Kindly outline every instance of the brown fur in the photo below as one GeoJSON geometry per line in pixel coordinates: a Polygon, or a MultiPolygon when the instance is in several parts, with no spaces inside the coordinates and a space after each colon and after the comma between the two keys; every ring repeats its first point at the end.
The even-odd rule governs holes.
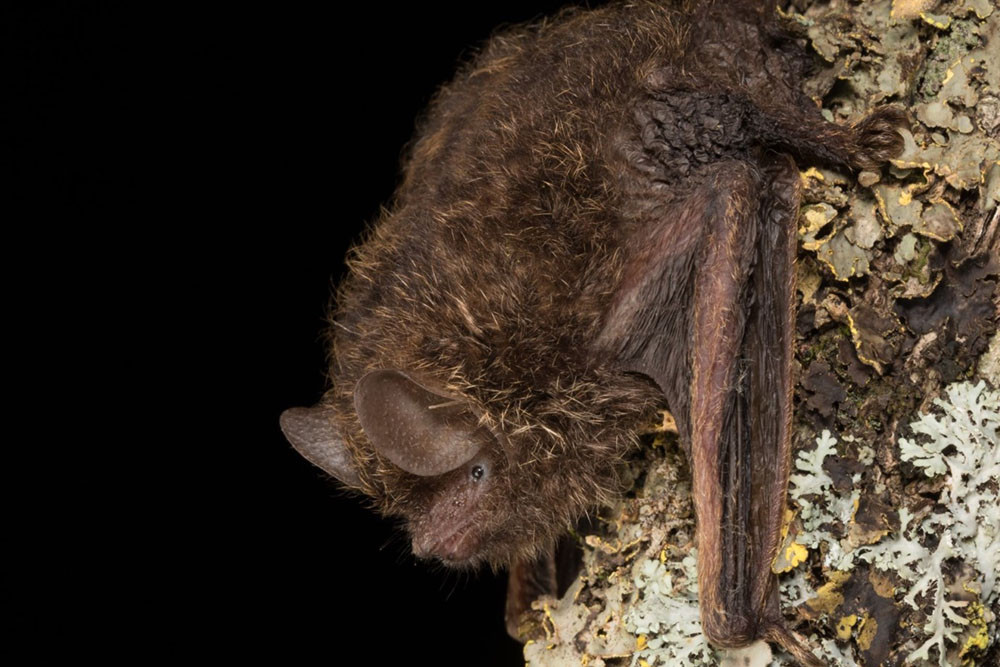
{"type": "MultiPolygon", "coordinates": [[[[801,159],[870,168],[900,149],[897,113],[883,109],[853,130],[826,123],[798,89],[803,57],[774,25],[770,3],[636,1],[591,11],[566,10],[554,19],[498,34],[435,98],[408,153],[403,180],[390,207],[351,253],[349,275],[339,288],[331,318],[330,390],[323,401],[333,408],[337,428],[356,464],[360,488],[381,512],[419,522],[432,502],[421,479],[399,469],[370,447],[354,408],[354,386],[365,373],[380,368],[404,369],[467,401],[487,427],[504,436],[495,489],[476,512],[484,545],[474,561],[502,565],[537,555],[576,519],[620,490],[622,462],[636,447],[635,428],[666,400],[650,379],[625,370],[619,359],[595,343],[614,323],[607,320],[617,290],[628,280],[648,226],[709,177],[713,163],[743,161],[750,184],[765,176],[766,150],[784,151],[801,159]]],[[[675,238],[678,248],[693,239],[675,238]]]]}

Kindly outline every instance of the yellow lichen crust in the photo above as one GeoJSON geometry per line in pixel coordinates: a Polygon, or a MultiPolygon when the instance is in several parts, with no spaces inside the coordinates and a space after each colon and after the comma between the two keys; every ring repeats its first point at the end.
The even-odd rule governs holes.
{"type": "Polygon", "coordinates": [[[977,657],[983,656],[990,643],[990,639],[987,623],[985,619],[985,609],[981,602],[977,601],[970,603],[966,617],[973,631],[970,635],[961,649],[960,654],[963,666],[975,664],[977,657]]]}
{"type": "Polygon", "coordinates": [[[869,651],[878,631],[878,623],[875,618],[865,615],[860,622],[858,630],[857,643],[859,647],[864,651],[869,651]]]}
{"type": "Polygon", "coordinates": [[[839,588],[851,577],[847,572],[834,571],[831,576],[830,580],[821,586],[816,592],[816,596],[806,604],[815,611],[823,614],[832,615],[837,608],[844,603],[844,597],[839,588]]]}
{"type": "Polygon", "coordinates": [[[841,640],[846,640],[850,638],[852,633],[852,630],[859,620],[855,614],[852,614],[841,618],[837,625],[837,637],[841,640]]]}

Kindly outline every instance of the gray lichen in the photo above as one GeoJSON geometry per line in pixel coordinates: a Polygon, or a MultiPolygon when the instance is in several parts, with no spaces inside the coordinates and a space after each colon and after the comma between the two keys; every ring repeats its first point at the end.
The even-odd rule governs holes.
{"type": "MultiPolygon", "coordinates": [[[[1000,506],[996,492],[1000,486],[1000,392],[989,390],[983,381],[955,383],[947,388],[947,400],[935,399],[936,412],[921,414],[909,426],[915,437],[898,439],[900,457],[922,470],[929,477],[943,477],[946,481],[938,502],[931,508],[922,507],[918,518],[909,507],[898,507],[899,528],[873,545],[852,549],[849,540],[839,540],[824,527],[837,524],[846,526],[853,518],[844,519],[846,499],[842,493],[831,493],[831,481],[822,462],[836,451],[836,442],[826,430],[817,440],[814,451],[799,454],[798,468],[804,473],[794,476],[791,495],[800,507],[802,531],[794,540],[812,549],[824,542],[827,547],[826,566],[842,573],[850,572],[857,558],[900,580],[895,595],[927,621],[911,625],[908,633],[921,644],[905,657],[909,664],[955,664],[985,652],[994,637],[996,617],[990,609],[998,601],[997,580],[1000,567],[1000,506]]],[[[859,493],[855,490],[851,497],[856,504],[859,493]]]]}

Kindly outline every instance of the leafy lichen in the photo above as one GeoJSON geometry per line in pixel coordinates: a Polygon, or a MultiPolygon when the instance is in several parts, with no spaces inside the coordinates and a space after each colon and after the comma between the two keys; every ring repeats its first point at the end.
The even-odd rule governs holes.
{"type": "MultiPolygon", "coordinates": [[[[938,502],[919,518],[907,507],[899,508],[899,529],[876,544],[845,551],[826,526],[844,519],[844,496],[831,494],[832,482],[822,463],[836,451],[837,441],[825,430],[816,440],[816,450],[800,453],[796,464],[803,474],[793,475],[791,496],[801,506],[803,533],[796,538],[807,545],[828,544],[828,566],[847,572],[856,558],[899,578],[903,584],[897,591],[902,601],[926,619],[914,627],[914,640],[922,642],[906,656],[909,663],[947,665],[960,652],[964,660],[989,648],[989,641],[981,638],[993,636],[996,620],[988,611],[977,615],[978,625],[969,620],[970,595],[979,610],[988,610],[998,599],[997,581],[1000,570],[1000,505],[997,501],[1000,484],[1000,393],[980,383],[959,382],[947,387],[946,398],[934,400],[935,411],[921,413],[910,425],[914,437],[899,439],[900,457],[930,477],[945,477],[938,502]],[[830,562],[829,554],[840,556],[830,562]]],[[[839,607],[841,600],[825,607],[831,612],[839,607]]]]}
{"type": "Polygon", "coordinates": [[[642,595],[625,616],[625,625],[634,635],[647,637],[646,646],[634,654],[630,665],[634,667],[644,660],[648,665],[710,665],[716,662],[715,652],[709,647],[701,633],[700,615],[697,596],[696,553],[693,549],[682,561],[669,563],[656,559],[641,561],[636,564],[633,582],[642,595]],[[680,586],[675,586],[674,575],[680,575],[680,586]]]}

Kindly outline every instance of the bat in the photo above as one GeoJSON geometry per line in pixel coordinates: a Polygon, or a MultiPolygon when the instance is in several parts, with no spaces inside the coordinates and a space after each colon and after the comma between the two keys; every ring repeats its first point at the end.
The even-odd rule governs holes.
{"type": "Polygon", "coordinates": [[[435,97],[417,132],[393,204],[353,249],[329,319],[330,388],[316,406],[283,412],[281,428],[301,455],[369,499],[382,514],[404,518],[415,555],[457,567],[509,567],[508,628],[535,595],[555,588],[554,550],[562,534],[588,511],[622,493],[625,461],[638,449],[637,431],[660,408],[672,411],[692,470],[699,557],[699,594],[704,636],[717,647],[740,647],[762,638],[785,647],[803,664],[818,663],[782,620],[771,563],[777,550],[789,471],[798,165],[818,163],[873,169],[901,151],[902,112],[883,106],[849,127],[828,123],[799,87],[808,57],[779,24],[773,1],[618,3],[590,11],[568,10],[552,19],[497,34],[435,97]]]}

